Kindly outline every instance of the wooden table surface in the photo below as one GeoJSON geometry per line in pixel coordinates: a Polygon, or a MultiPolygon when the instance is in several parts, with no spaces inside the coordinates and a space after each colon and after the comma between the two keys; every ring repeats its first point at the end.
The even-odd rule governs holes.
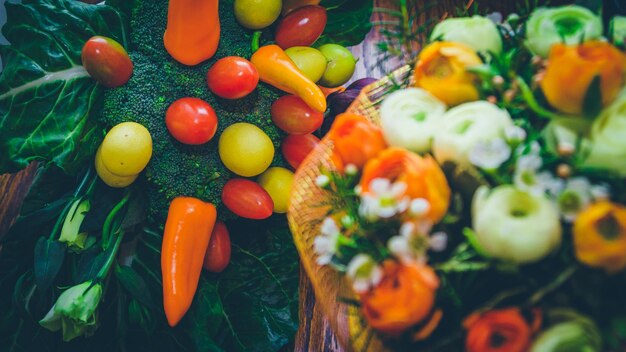
{"type": "MultiPolygon", "coordinates": [[[[302,272],[300,282],[300,328],[296,336],[294,351],[330,351],[337,352],[343,350],[334,337],[327,321],[316,304],[312,287],[304,272],[302,272]]],[[[0,175],[0,237],[4,234],[18,213],[21,203],[27,192],[34,175],[35,167],[32,165],[19,173],[0,175]]],[[[354,78],[371,77],[380,78],[384,73],[380,71],[390,71],[402,65],[397,61],[390,61],[378,64],[378,53],[376,45],[381,36],[375,26],[362,44],[352,48],[353,53],[359,58],[354,78]]],[[[427,19],[439,19],[449,14],[453,14],[455,9],[468,3],[468,0],[439,0],[435,5],[420,13],[420,22],[424,23],[427,19]]],[[[481,6],[487,4],[493,4],[491,9],[504,12],[514,10],[514,5],[512,1],[491,0],[481,2],[481,6]]],[[[392,8],[397,8],[398,0],[374,0],[375,7],[392,8]]],[[[375,12],[372,16],[372,21],[379,21],[387,19],[380,13],[375,12]]],[[[421,7],[429,0],[407,0],[421,7]]]]}

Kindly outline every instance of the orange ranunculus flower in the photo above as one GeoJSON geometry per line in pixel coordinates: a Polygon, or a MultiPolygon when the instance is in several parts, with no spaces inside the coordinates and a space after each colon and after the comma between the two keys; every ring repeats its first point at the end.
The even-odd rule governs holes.
{"type": "Polygon", "coordinates": [[[449,205],[451,192],[445,175],[435,160],[429,155],[422,157],[405,149],[393,147],[385,150],[366,164],[362,174],[360,184],[363,193],[367,193],[372,181],[377,178],[389,179],[392,183],[400,181],[407,184],[406,195],[412,199],[419,198],[425,198],[430,204],[430,208],[425,217],[435,223],[439,222],[447,212],[449,205]]]}
{"type": "Polygon", "coordinates": [[[573,230],[573,234],[576,258],[583,263],[590,266],[602,268],[610,272],[614,272],[623,269],[626,265],[626,207],[622,205],[617,204],[607,201],[601,201],[593,204],[579,214],[574,223],[573,230]]]}
{"type": "MultiPolygon", "coordinates": [[[[365,163],[386,148],[386,144],[383,137],[381,129],[376,125],[363,116],[349,113],[344,113],[337,116],[328,134],[328,138],[333,142],[336,156],[341,160],[340,164],[344,165],[353,164],[361,169],[365,163]]],[[[341,169],[341,165],[336,165],[338,169],[341,169]]]]}
{"type": "MultiPolygon", "coordinates": [[[[529,346],[534,329],[529,324],[522,315],[518,308],[506,308],[508,309],[493,310],[482,313],[475,313],[466,318],[463,323],[464,327],[468,330],[467,334],[465,347],[468,352],[525,352],[529,346]]],[[[540,322],[540,315],[539,311],[535,311],[535,322],[540,322]]]]}
{"type": "Polygon", "coordinates": [[[540,84],[548,102],[557,109],[563,112],[571,114],[581,114],[584,100],[592,80],[599,75],[601,80],[602,105],[606,105],[615,99],[624,84],[624,77],[626,66],[626,55],[609,43],[597,41],[590,41],[577,46],[569,46],[562,44],[553,45],[550,52],[548,64],[544,77],[540,84]]]}
{"type": "Polygon", "coordinates": [[[408,328],[423,321],[429,317],[435,301],[435,292],[439,285],[439,280],[432,268],[424,265],[405,265],[392,261],[386,261],[383,265],[384,272],[382,281],[375,287],[366,293],[360,296],[362,312],[372,328],[389,335],[398,335],[408,328]]]}
{"type": "Polygon", "coordinates": [[[479,99],[479,93],[476,87],[476,76],[466,71],[468,67],[474,66],[482,64],[481,60],[474,50],[464,44],[451,42],[434,42],[423,49],[418,58],[414,73],[416,86],[423,88],[448,105],[452,106],[479,99]]]}

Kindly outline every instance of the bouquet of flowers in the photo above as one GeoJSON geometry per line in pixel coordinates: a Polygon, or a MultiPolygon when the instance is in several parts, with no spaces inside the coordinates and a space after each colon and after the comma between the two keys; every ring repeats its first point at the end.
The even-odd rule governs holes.
{"type": "Polygon", "coordinates": [[[484,351],[623,351],[626,345],[626,310],[622,304],[626,285],[626,55],[623,50],[626,33],[626,18],[615,17],[606,25],[598,14],[578,5],[536,9],[526,16],[512,15],[503,21],[479,16],[446,19],[435,26],[415,63],[366,88],[347,112],[338,116],[322,143],[297,171],[288,215],[295,241],[318,295],[341,341],[357,350],[484,351]]]}

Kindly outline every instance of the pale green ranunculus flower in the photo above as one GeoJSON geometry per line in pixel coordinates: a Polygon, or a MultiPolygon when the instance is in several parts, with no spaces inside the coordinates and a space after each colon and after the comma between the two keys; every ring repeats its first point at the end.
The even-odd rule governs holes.
{"type": "Polygon", "coordinates": [[[552,309],[547,312],[546,317],[551,323],[549,327],[540,333],[533,342],[529,352],[569,352],[573,351],[590,352],[598,352],[602,351],[602,337],[599,329],[595,323],[589,318],[569,309],[552,309]]]}
{"type": "Polygon", "coordinates": [[[430,38],[431,41],[439,39],[446,41],[461,43],[466,45],[483,54],[489,53],[493,53],[497,55],[502,52],[503,46],[501,35],[495,23],[491,20],[482,16],[450,18],[437,24],[432,31],[430,38]]]}
{"type": "Polygon", "coordinates": [[[497,259],[518,264],[531,263],[540,260],[548,255],[560,246],[562,235],[559,213],[555,205],[544,195],[535,195],[522,191],[511,185],[502,185],[492,189],[482,185],[476,192],[472,202],[472,222],[476,240],[482,253],[497,259]]]}
{"type": "Polygon", "coordinates": [[[471,165],[469,156],[473,149],[480,143],[504,137],[504,130],[508,127],[513,126],[513,122],[508,112],[491,103],[484,101],[477,101],[459,105],[447,111],[439,120],[438,128],[434,136],[432,149],[434,155],[438,162],[452,161],[462,166],[471,165]]]}
{"type": "Polygon", "coordinates": [[[98,283],[92,286],[92,281],[88,281],[81,284],[66,289],[59,297],[54,305],[43,319],[39,322],[41,326],[51,331],[55,331],[62,330],[64,341],[69,341],[82,335],[90,336],[97,328],[97,308],[100,302],[102,295],[102,285],[98,283]]]}
{"type": "Polygon", "coordinates": [[[419,153],[429,152],[433,136],[438,127],[438,122],[446,109],[446,105],[424,89],[418,88],[406,88],[395,92],[386,97],[381,105],[380,112],[381,125],[383,134],[385,139],[389,145],[400,147],[419,153]]]}
{"type": "Polygon", "coordinates": [[[535,54],[543,58],[548,58],[552,45],[559,43],[564,43],[570,45],[575,45],[584,40],[599,39],[603,33],[603,25],[600,17],[588,9],[580,6],[573,5],[550,8],[538,8],[531,15],[526,24],[526,46],[535,54]]]}
{"type": "Polygon", "coordinates": [[[583,166],[607,169],[615,172],[622,176],[626,176],[626,88],[615,101],[605,109],[601,113],[593,122],[591,129],[590,140],[588,154],[583,163],[583,166]]]}
{"type": "Polygon", "coordinates": [[[614,43],[621,46],[626,45],[626,17],[622,16],[615,16],[611,21],[611,30],[613,42],[614,43]]]}

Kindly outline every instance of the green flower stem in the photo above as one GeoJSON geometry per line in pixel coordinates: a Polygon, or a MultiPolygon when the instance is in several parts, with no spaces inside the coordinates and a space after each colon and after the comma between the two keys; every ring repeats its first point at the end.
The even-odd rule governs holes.
{"type": "Polygon", "coordinates": [[[260,45],[260,38],[262,34],[262,31],[255,31],[253,34],[252,38],[251,47],[251,52],[254,53],[259,49],[260,45]]]}
{"type": "Polygon", "coordinates": [[[562,272],[553,280],[548,284],[537,291],[530,297],[528,301],[529,305],[533,306],[537,304],[545,296],[558,288],[567,281],[574,275],[578,268],[575,264],[567,268],[562,272]]]}
{"type": "Polygon", "coordinates": [[[75,192],[62,211],[55,224],[49,236],[50,241],[51,240],[55,239],[58,235],[65,220],[72,206],[76,200],[82,198],[81,194],[87,187],[86,195],[90,195],[95,186],[98,177],[93,167],[90,167],[81,181],[75,192]]]}
{"type": "Polygon", "coordinates": [[[128,190],[124,196],[109,213],[104,223],[102,233],[102,242],[103,250],[106,251],[110,244],[113,233],[112,226],[113,228],[113,222],[116,218],[117,214],[121,211],[128,201],[132,192],[128,190]]]}
{"type": "Polygon", "coordinates": [[[532,91],[526,82],[520,77],[516,76],[515,78],[519,86],[522,93],[522,96],[528,105],[530,109],[540,116],[545,118],[552,119],[560,117],[559,115],[549,111],[539,105],[532,92],[532,91]]]}
{"type": "Polygon", "coordinates": [[[102,280],[107,276],[110,269],[115,261],[115,259],[123,238],[124,237],[124,233],[122,230],[116,237],[106,262],[100,270],[94,281],[95,282],[102,280]]]}

